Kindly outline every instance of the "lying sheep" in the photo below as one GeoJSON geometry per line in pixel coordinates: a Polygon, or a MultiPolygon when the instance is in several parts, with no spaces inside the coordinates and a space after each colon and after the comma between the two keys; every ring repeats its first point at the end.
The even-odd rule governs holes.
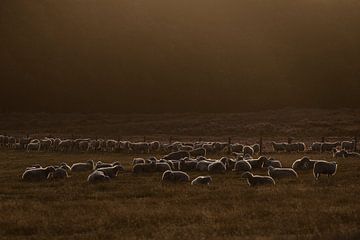
{"type": "Polygon", "coordinates": [[[111,178],[113,178],[117,176],[119,172],[125,171],[124,170],[124,168],[120,165],[114,165],[116,166],[108,167],[98,168],[97,171],[103,172],[105,175],[111,178]]]}
{"type": "Polygon", "coordinates": [[[319,179],[321,174],[325,174],[329,176],[335,175],[335,174],[337,170],[337,164],[336,162],[318,161],[317,161],[314,166],[313,171],[314,176],[317,181],[319,179]]]}
{"type": "Polygon", "coordinates": [[[307,157],[306,156],[302,158],[295,161],[294,162],[292,165],[292,167],[295,171],[304,170],[309,170],[313,169],[314,165],[317,161],[318,160],[311,160],[307,157]]]}
{"type": "Polygon", "coordinates": [[[212,173],[225,173],[226,171],[226,165],[221,161],[216,161],[208,165],[208,171],[212,173]]]}
{"type": "Polygon", "coordinates": [[[96,164],[95,169],[103,168],[107,167],[111,167],[119,165],[121,165],[118,161],[111,163],[104,163],[100,161],[99,160],[96,164]]]}
{"type": "Polygon", "coordinates": [[[90,171],[94,170],[94,161],[92,160],[88,160],[87,162],[83,163],[74,163],[71,167],[71,172],[79,172],[90,171]]]}
{"type": "Polygon", "coordinates": [[[186,157],[189,158],[190,156],[189,152],[185,151],[176,151],[178,152],[173,152],[163,157],[163,159],[168,160],[179,160],[186,157]]]}
{"type": "Polygon", "coordinates": [[[269,166],[268,169],[268,175],[272,177],[274,179],[286,178],[290,178],[295,177],[293,178],[298,178],[298,174],[291,168],[276,168],[272,166],[269,166]]]}
{"type": "Polygon", "coordinates": [[[49,178],[56,179],[64,179],[69,178],[68,172],[64,169],[60,167],[58,168],[56,168],[55,171],[50,174],[49,178]]]}
{"type": "Polygon", "coordinates": [[[162,181],[165,182],[189,182],[190,180],[190,178],[188,174],[184,172],[180,171],[174,171],[168,170],[164,172],[162,176],[162,181]]]}
{"type": "Polygon", "coordinates": [[[87,179],[88,182],[93,184],[94,183],[110,181],[110,177],[105,175],[104,172],[96,170],[90,174],[87,179]]]}
{"type": "Polygon", "coordinates": [[[273,178],[269,176],[264,176],[254,175],[250,172],[246,172],[241,175],[242,178],[246,178],[249,186],[255,187],[253,186],[268,185],[275,185],[275,182],[273,178]]]}
{"type": "Polygon", "coordinates": [[[36,168],[30,169],[25,171],[22,176],[22,180],[27,181],[42,181],[48,179],[50,173],[55,172],[55,168],[53,166],[49,166],[45,168],[36,168]]]}
{"type": "Polygon", "coordinates": [[[191,182],[191,185],[209,185],[212,181],[212,180],[211,176],[200,176],[196,178],[191,182]]]}
{"type": "Polygon", "coordinates": [[[152,161],[151,163],[139,163],[134,165],[133,168],[133,173],[137,174],[140,173],[156,172],[157,168],[156,167],[156,161],[152,161]]]}
{"type": "Polygon", "coordinates": [[[190,156],[194,157],[195,158],[200,157],[198,156],[202,156],[205,157],[206,155],[206,149],[201,147],[202,148],[198,148],[191,150],[193,151],[189,151],[190,156]]]}
{"type": "Polygon", "coordinates": [[[252,169],[252,168],[249,162],[245,160],[239,160],[238,162],[237,160],[233,169],[234,172],[244,172],[251,171],[252,169]]]}

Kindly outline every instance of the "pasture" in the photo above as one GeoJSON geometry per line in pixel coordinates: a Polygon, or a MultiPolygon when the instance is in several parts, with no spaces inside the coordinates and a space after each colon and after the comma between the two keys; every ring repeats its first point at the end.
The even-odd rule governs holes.
{"type": "MultiPolygon", "coordinates": [[[[329,179],[324,176],[316,184],[311,171],[299,172],[299,180],[278,180],[275,187],[263,187],[251,188],[240,175],[232,172],[212,176],[214,182],[209,186],[192,186],[188,184],[164,184],[160,183],[161,173],[151,173],[136,175],[131,174],[131,162],[134,155],[115,153],[29,153],[3,149],[0,154],[0,239],[160,239],[360,239],[360,202],[358,198],[360,193],[360,159],[337,159],[339,164],[337,174],[329,179]],[[71,178],[61,181],[51,181],[39,183],[25,183],[20,181],[20,176],[26,167],[37,163],[43,166],[65,162],[69,164],[89,159],[100,160],[104,162],[120,161],[127,171],[110,182],[91,185],[85,181],[89,173],[72,173],[71,178]]],[[[285,167],[290,167],[293,161],[304,155],[280,153],[270,155],[281,160],[285,167]]],[[[331,154],[307,154],[314,159],[333,160],[331,154]]],[[[205,174],[198,172],[189,172],[191,178],[205,174]]],[[[254,173],[266,174],[265,169],[254,173]]]]}

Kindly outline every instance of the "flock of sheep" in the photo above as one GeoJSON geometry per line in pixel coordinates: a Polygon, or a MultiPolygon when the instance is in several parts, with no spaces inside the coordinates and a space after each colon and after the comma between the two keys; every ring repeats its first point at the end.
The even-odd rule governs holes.
{"type": "MultiPolygon", "coordinates": [[[[335,174],[337,169],[337,163],[320,160],[315,160],[305,157],[294,161],[291,168],[283,167],[281,161],[265,156],[253,157],[260,154],[260,144],[248,145],[244,145],[236,143],[232,144],[218,142],[206,143],[194,142],[196,143],[187,143],[177,142],[170,144],[160,144],[160,142],[142,143],[127,142],[125,145],[130,152],[136,152],[147,153],[151,151],[158,151],[162,150],[170,152],[161,158],[151,157],[147,159],[141,158],[133,158],[132,174],[158,172],[162,173],[162,182],[190,182],[190,176],[186,173],[192,171],[207,172],[206,176],[200,176],[194,179],[191,183],[193,185],[211,184],[212,180],[210,174],[223,174],[229,171],[241,173],[241,178],[246,178],[249,185],[254,186],[268,184],[275,184],[275,181],[282,178],[298,178],[298,172],[303,171],[312,170],[317,181],[322,173],[329,177],[335,174]],[[212,153],[224,151],[227,147],[233,157],[223,157],[219,159],[210,159],[206,157],[208,152],[212,153]],[[267,169],[267,176],[254,175],[252,171],[260,169],[267,169]]],[[[65,179],[69,177],[69,173],[75,174],[78,172],[89,172],[87,182],[92,183],[107,181],[117,176],[120,172],[124,172],[124,167],[118,162],[110,163],[96,162],[90,160],[83,163],[75,163],[70,167],[66,163],[62,163],[56,166],[49,166],[44,168],[39,165],[35,165],[26,169],[22,176],[23,181],[44,181],[50,179],[65,179]]],[[[360,153],[350,151],[355,148],[354,142],[330,142],[313,143],[311,147],[312,151],[332,151],[334,157],[360,157],[360,153]]],[[[301,143],[278,143],[272,142],[274,151],[298,152],[302,152],[306,150],[305,144],[301,143]]],[[[72,143],[72,148],[77,143],[75,139],[72,143]]],[[[35,143],[30,140],[28,144],[35,143]]],[[[120,142],[116,142],[115,147],[120,142]]],[[[57,147],[62,146],[59,143],[57,147]]],[[[109,145],[105,145],[106,149],[109,145]]]]}

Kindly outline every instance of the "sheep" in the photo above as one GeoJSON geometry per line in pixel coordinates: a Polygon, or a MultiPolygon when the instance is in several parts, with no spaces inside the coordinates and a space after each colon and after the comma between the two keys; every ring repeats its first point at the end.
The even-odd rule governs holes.
{"type": "Polygon", "coordinates": [[[324,142],[323,144],[322,142],[321,148],[321,152],[330,151],[331,151],[338,146],[340,146],[340,142],[324,142]]]}
{"type": "Polygon", "coordinates": [[[286,146],[287,144],[283,142],[282,143],[278,143],[273,141],[271,142],[272,144],[273,149],[275,152],[279,152],[286,151],[286,146]]]}
{"type": "Polygon", "coordinates": [[[202,143],[202,148],[206,149],[206,152],[210,153],[214,152],[215,146],[215,144],[213,143],[204,143],[203,145],[202,143]]]}
{"type": "Polygon", "coordinates": [[[355,142],[353,141],[342,141],[341,144],[341,149],[346,150],[350,150],[350,151],[354,149],[355,145],[355,142]]]}
{"type": "Polygon", "coordinates": [[[198,163],[198,161],[189,159],[190,158],[184,158],[180,160],[180,170],[184,171],[188,171],[195,170],[198,163]]]}
{"type": "Polygon", "coordinates": [[[110,181],[110,177],[105,175],[104,172],[96,170],[90,174],[87,179],[87,182],[94,184],[94,183],[110,181]]]}
{"type": "Polygon", "coordinates": [[[251,146],[253,149],[255,154],[258,154],[260,151],[260,144],[254,144],[251,146]]]}
{"type": "Polygon", "coordinates": [[[134,165],[133,168],[133,173],[138,174],[138,173],[147,172],[155,172],[156,170],[156,161],[152,161],[151,163],[139,163],[134,165]]]}
{"type": "Polygon", "coordinates": [[[74,140],[68,139],[64,140],[61,140],[57,147],[59,151],[64,152],[68,152],[72,150],[74,144],[74,140]]]}
{"type": "Polygon", "coordinates": [[[145,163],[145,159],[143,158],[134,158],[133,161],[133,165],[140,163],[144,163],[143,164],[145,163]]]}
{"type": "Polygon", "coordinates": [[[190,180],[190,178],[188,174],[182,171],[174,171],[168,170],[164,172],[162,176],[162,181],[165,182],[189,182],[190,180]]]}
{"type": "Polygon", "coordinates": [[[275,182],[273,178],[269,176],[264,176],[254,175],[250,172],[246,172],[241,175],[242,178],[246,178],[249,186],[253,187],[263,185],[275,185],[275,182]]]}
{"type": "Polygon", "coordinates": [[[169,163],[165,162],[157,162],[156,165],[156,171],[159,172],[164,172],[168,170],[171,170],[172,169],[169,163]]]}
{"type": "Polygon", "coordinates": [[[335,175],[335,174],[337,170],[337,164],[336,162],[332,162],[322,161],[319,160],[314,164],[313,173],[316,180],[318,180],[319,179],[321,174],[325,174],[329,176],[335,175]]]}
{"type": "Polygon", "coordinates": [[[294,171],[303,170],[308,170],[313,169],[314,165],[317,161],[318,160],[311,160],[307,157],[306,156],[302,158],[295,161],[294,162],[292,165],[292,169],[296,170],[294,171]]]}
{"type": "Polygon", "coordinates": [[[339,150],[335,149],[333,149],[333,157],[336,158],[344,158],[348,157],[348,152],[344,149],[339,150]]]}
{"type": "Polygon", "coordinates": [[[134,142],[129,142],[128,147],[129,145],[129,149],[131,152],[138,153],[149,153],[150,149],[150,144],[146,142],[140,142],[132,143],[134,142]]]}
{"type": "Polygon", "coordinates": [[[27,146],[27,152],[34,151],[40,151],[41,146],[40,141],[38,142],[30,142],[27,146]]]}
{"type": "Polygon", "coordinates": [[[56,179],[62,179],[69,178],[69,176],[66,170],[60,167],[58,168],[56,168],[55,171],[50,174],[49,178],[56,179]]]}
{"type": "Polygon", "coordinates": [[[266,159],[263,164],[262,167],[264,168],[268,168],[266,167],[272,166],[276,168],[282,168],[282,165],[280,161],[278,160],[274,160],[271,158],[267,159],[266,159]]]}
{"type": "Polygon", "coordinates": [[[224,150],[228,145],[228,143],[226,142],[215,142],[214,145],[214,150],[215,152],[219,152],[224,151],[224,150]]]}
{"type": "Polygon", "coordinates": [[[221,161],[216,161],[208,165],[208,171],[212,173],[225,173],[226,171],[226,165],[221,161]]]}
{"type": "Polygon", "coordinates": [[[25,171],[22,176],[22,180],[27,181],[42,181],[48,179],[50,173],[55,172],[55,168],[53,166],[49,166],[45,168],[36,168],[30,169],[25,171]]]}
{"type": "Polygon", "coordinates": [[[189,152],[190,156],[197,158],[197,157],[201,156],[205,157],[206,155],[206,149],[201,147],[202,148],[197,148],[190,151],[189,152]]]}
{"type": "Polygon", "coordinates": [[[203,160],[199,161],[198,161],[196,166],[196,170],[201,171],[208,171],[208,167],[212,162],[213,164],[213,161],[203,160]]]}
{"type": "Polygon", "coordinates": [[[163,159],[168,160],[179,160],[183,158],[187,157],[189,158],[190,156],[189,152],[185,151],[176,151],[178,152],[173,152],[163,157],[163,159]]]}
{"type": "Polygon", "coordinates": [[[360,153],[356,152],[347,152],[346,155],[346,157],[349,157],[360,158],[360,153]]]}
{"type": "Polygon", "coordinates": [[[118,161],[111,163],[104,163],[100,161],[98,161],[95,166],[95,170],[96,169],[107,167],[112,167],[117,165],[121,165],[120,164],[118,161]]]}
{"type": "Polygon", "coordinates": [[[60,163],[60,168],[61,168],[67,171],[71,171],[71,170],[70,166],[65,163],[60,163]]]}
{"type": "Polygon", "coordinates": [[[94,161],[92,160],[88,160],[87,162],[83,163],[74,163],[71,167],[71,172],[79,172],[90,171],[94,170],[94,161]]]}
{"type": "Polygon", "coordinates": [[[235,144],[230,144],[230,152],[243,152],[244,147],[245,146],[239,143],[233,143],[235,144]]]}
{"type": "Polygon", "coordinates": [[[90,142],[88,141],[83,140],[85,141],[81,141],[78,143],[78,147],[80,151],[84,152],[89,150],[90,146],[90,142]]]}
{"type": "Polygon", "coordinates": [[[235,165],[232,171],[237,172],[244,172],[251,171],[252,169],[252,168],[249,162],[245,160],[238,160],[240,161],[236,161],[235,165]]]}
{"type": "Polygon", "coordinates": [[[298,152],[299,150],[299,144],[297,143],[287,143],[285,146],[286,152],[298,152]]]}
{"type": "Polygon", "coordinates": [[[212,181],[212,180],[211,176],[200,176],[196,178],[191,182],[191,185],[209,185],[212,181]]]}
{"type": "Polygon", "coordinates": [[[263,167],[264,162],[268,160],[265,156],[261,156],[257,159],[253,159],[247,160],[250,165],[251,165],[252,169],[259,169],[263,167]]]}
{"type": "Polygon", "coordinates": [[[40,149],[45,150],[43,151],[47,151],[50,150],[52,143],[51,139],[45,138],[47,139],[41,139],[40,142],[40,149]]]}
{"type": "Polygon", "coordinates": [[[30,167],[28,167],[25,169],[26,170],[24,171],[38,168],[42,168],[43,167],[39,164],[35,164],[30,167]]]}
{"type": "Polygon", "coordinates": [[[254,155],[254,149],[250,146],[244,146],[243,151],[244,156],[246,154],[248,154],[252,156],[254,155]]]}
{"type": "Polygon", "coordinates": [[[120,165],[114,165],[116,166],[108,167],[104,167],[96,169],[96,170],[104,173],[105,175],[111,177],[109,178],[113,178],[117,176],[119,172],[124,171],[124,168],[120,165]]]}
{"type": "Polygon", "coordinates": [[[296,144],[298,144],[298,151],[300,152],[304,152],[306,149],[306,144],[304,142],[300,142],[296,144]]]}
{"type": "Polygon", "coordinates": [[[322,144],[324,143],[321,142],[314,142],[313,144],[312,142],[311,149],[311,150],[316,152],[320,152],[322,148],[322,144]]]}
{"type": "Polygon", "coordinates": [[[298,178],[298,174],[291,168],[276,168],[272,166],[269,166],[268,169],[268,175],[272,177],[273,179],[277,179],[291,177],[289,178],[295,177],[293,178],[298,178]]]}
{"type": "Polygon", "coordinates": [[[107,141],[106,139],[106,151],[109,152],[114,152],[118,143],[117,141],[112,139],[108,139],[107,141]]]}
{"type": "Polygon", "coordinates": [[[150,142],[150,150],[151,152],[155,152],[159,150],[160,148],[160,142],[158,141],[152,141],[154,142],[150,142]]]}
{"type": "Polygon", "coordinates": [[[195,149],[191,146],[185,145],[181,145],[179,148],[180,151],[191,151],[195,149]]]}

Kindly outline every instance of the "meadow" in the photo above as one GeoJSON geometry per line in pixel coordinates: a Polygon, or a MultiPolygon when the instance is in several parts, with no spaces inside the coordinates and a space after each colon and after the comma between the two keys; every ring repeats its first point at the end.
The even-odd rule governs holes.
{"type": "MultiPolygon", "coordinates": [[[[316,183],[311,172],[301,172],[298,180],[278,180],[276,186],[251,188],[239,174],[229,172],[223,175],[213,175],[213,184],[209,186],[192,186],[188,184],[161,184],[161,173],[135,175],[131,174],[131,162],[134,155],[114,153],[31,153],[4,150],[0,151],[0,239],[191,239],[360,239],[360,202],[358,198],[360,193],[360,161],[356,159],[340,159],[337,174],[329,179],[324,176],[316,183]],[[36,163],[44,166],[63,162],[72,163],[89,159],[100,160],[104,162],[120,161],[126,170],[111,182],[91,185],[86,182],[88,173],[71,174],[70,178],[63,181],[51,181],[40,183],[21,183],[20,176],[26,167],[36,163]]],[[[270,154],[283,162],[283,166],[291,166],[293,161],[303,156],[303,154],[284,154],[270,154]]],[[[308,154],[315,159],[333,160],[331,154],[308,154]]],[[[205,174],[198,172],[189,172],[192,178],[205,174]]],[[[265,169],[255,173],[265,174],[265,169]]]]}

